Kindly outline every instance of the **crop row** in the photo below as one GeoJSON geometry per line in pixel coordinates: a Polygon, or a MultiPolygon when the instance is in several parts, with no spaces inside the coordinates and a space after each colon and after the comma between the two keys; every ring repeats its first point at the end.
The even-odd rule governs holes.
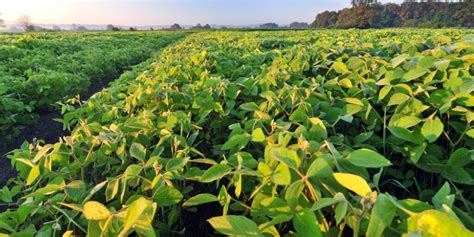
{"type": "Polygon", "coordinates": [[[167,45],[184,35],[179,33],[158,33],[102,33],[32,34],[23,35],[11,34],[0,34],[0,131],[4,134],[12,134],[12,131],[20,125],[28,125],[36,117],[34,113],[40,110],[50,109],[53,104],[66,97],[70,97],[87,91],[90,86],[110,77],[117,77],[120,70],[124,70],[149,58],[153,52],[167,45]]]}
{"type": "Polygon", "coordinates": [[[469,236],[473,234],[474,132],[472,128],[474,100],[474,39],[468,30],[400,30],[267,32],[207,32],[190,35],[183,41],[165,50],[156,62],[142,65],[84,103],[73,100],[63,107],[65,126],[74,127],[72,134],[53,144],[25,144],[10,156],[20,175],[0,191],[0,198],[9,204],[9,210],[0,215],[0,231],[11,233],[57,235],[124,236],[133,232],[141,236],[193,234],[209,235],[215,231],[221,234],[240,236],[278,236],[282,235],[317,236],[365,235],[372,236],[412,234],[447,236],[469,236]]]}

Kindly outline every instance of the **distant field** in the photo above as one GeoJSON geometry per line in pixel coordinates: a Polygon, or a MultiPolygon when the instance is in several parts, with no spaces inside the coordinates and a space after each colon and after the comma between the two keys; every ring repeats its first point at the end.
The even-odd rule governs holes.
{"type": "MultiPolygon", "coordinates": [[[[219,234],[235,236],[376,236],[472,236],[474,228],[474,109],[474,31],[458,29],[432,30],[393,29],[389,30],[319,30],[297,31],[211,31],[197,32],[166,48],[154,59],[141,64],[83,103],[72,99],[64,107],[63,126],[72,128],[72,133],[53,144],[36,143],[20,147],[9,156],[18,173],[0,192],[0,199],[7,210],[0,214],[0,233],[49,236],[124,236],[134,233],[140,236],[213,236],[219,234]]],[[[94,80],[136,63],[183,35],[178,33],[144,33],[130,34],[95,33],[88,34],[46,34],[33,37],[0,35],[0,60],[10,62],[0,66],[2,97],[13,99],[24,106],[42,106],[80,92],[94,80]],[[40,80],[56,74],[57,80],[40,80]]]]}

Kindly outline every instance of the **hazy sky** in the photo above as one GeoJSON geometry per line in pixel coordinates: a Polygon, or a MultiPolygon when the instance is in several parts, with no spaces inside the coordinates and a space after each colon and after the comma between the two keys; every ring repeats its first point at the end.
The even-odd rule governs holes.
{"type": "MultiPolygon", "coordinates": [[[[56,24],[68,24],[72,23],[85,24],[108,24],[135,25],[166,25],[177,23],[188,25],[193,25],[197,23],[222,24],[256,24],[268,22],[275,22],[281,24],[286,24],[296,21],[312,22],[316,14],[325,10],[336,10],[350,5],[350,0],[0,0],[0,11],[4,19],[14,23],[22,13],[29,15],[35,23],[56,24]]],[[[403,0],[393,0],[392,2],[400,2],[403,0]]]]}

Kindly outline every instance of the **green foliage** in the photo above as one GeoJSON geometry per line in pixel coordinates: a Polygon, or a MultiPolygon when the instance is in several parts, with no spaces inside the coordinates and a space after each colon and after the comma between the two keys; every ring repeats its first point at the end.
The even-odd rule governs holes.
{"type": "Polygon", "coordinates": [[[0,198],[9,205],[8,210],[0,214],[0,233],[59,236],[63,233],[96,236],[138,235],[143,236],[193,235],[198,230],[207,235],[218,234],[241,236],[327,236],[348,235],[388,236],[415,235],[440,236],[458,233],[470,236],[474,227],[473,211],[474,141],[471,135],[473,119],[473,64],[474,42],[471,30],[370,30],[324,31],[289,32],[203,32],[192,35],[163,51],[160,57],[136,68],[84,103],[66,105],[63,122],[74,130],[57,144],[32,144],[18,149],[9,156],[19,175],[0,191],[0,198]]]}
{"type": "Polygon", "coordinates": [[[173,42],[182,37],[183,33],[172,33],[39,33],[23,35],[14,35],[6,34],[0,35],[0,135],[8,135],[12,129],[31,124],[36,118],[35,114],[38,110],[51,109],[56,102],[64,102],[63,99],[81,94],[87,91],[89,87],[100,83],[104,80],[118,76],[120,71],[128,69],[133,65],[140,63],[150,57],[153,52],[173,42]]]}

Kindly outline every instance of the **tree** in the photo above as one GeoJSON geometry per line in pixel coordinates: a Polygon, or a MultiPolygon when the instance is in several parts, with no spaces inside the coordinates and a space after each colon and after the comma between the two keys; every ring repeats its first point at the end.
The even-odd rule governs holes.
{"type": "Polygon", "coordinates": [[[79,26],[78,28],[77,26],[77,31],[87,31],[88,29],[84,26],[79,26]]]}
{"type": "Polygon", "coordinates": [[[455,1],[435,0],[423,0],[419,1],[413,0],[406,0],[400,4],[391,3],[381,4],[377,1],[373,0],[351,0],[353,7],[342,9],[336,12],[325,11],[317,15],[315,20],[312,24],[312,27],[354,28],[372,28],[395,27],[405,26],[412,27],[427,27],[431,28],[448,27],[466,27],[470,28],[474,27],[474,20],[471,9],[474,9],[474,0],[459,0],[455,1]]]}
{"type": "Polygon", "coordinates": [[[279,25],[275,23],[267,23],[260,25],[259,28],[264,29],[275,29],[279,28],[279,25]]]}
{"type": "Polygon", "coordinates": [[[376,4],[379,2],[376,0],[352,0],[351,2],[353,7],[358,6],[367,6],[372,4],[376,4]]]}
{"type": "Polygon", "coordinates": [[[400,6],[397,4],[391,3],[389,3],[385,5],[385,8],[383,13],[382,22],[383,27],[395,27],[400,26],[401,22],[400,15],[400,6]]]}
{"type": "Polygon", "coordinates": [[[18,22],[23,29],[27,32],[32,31],[34,31],[34,26],[32,25],[32,21],[30,16],[28,15],[22,15],[18,18],[18,22]]]}
{"type": "Polygon", "coordinates": [[[304,22],[294,22],[290,24],[289,27],[292,28],[302,29],[303,28],[307,28],[309,27],[308,23],[304,22]]]}
{"type": "MultiPolygon", "coordinates": [[[[6,27],[6,25],[3,19],[0,19],[0,28],[2,28],[6,27]]],[[[0,12],[0,17],[2,15],[0,12]]]]}
{"type": "Polygon", "coordinates": [[[54,27],[53,25],[53,31],[54,31],[58,32],[62,30],[61,29],[59,26],[55,25],[54,27]]]}
{"type": "Polygon", "coordinates": [[[115,25],[110,24],[106,26],[106,29],[109,31],[120,31],[120,28],[113,26],[115,25]]]}
{"type": "Polygon", "coordinates": [[[178,24],[176,23],[170,26],[171,31],[172,30],[180,30],[183,28],[178,24]]]}
{"type": "Polygon", "coordinates": [[[317,15],[315,20],[311,25],[312,27],[319,28],[325,28],[334,26],[338,20],[338,17],[339,13],[335,11],[325,11],[317,15]]]}
{"type": "Polygon", "coordinates": [[[198,24],[190,28],[193,29],[211,29],[211,26],[209,24],[205,24],[203,27],[199,22],[198,24]]]}
{"type": "Polygon", "coordinates": [[[199,23],[194,26],[190,28],[192,29],[202,29],[202,25],[199,23]]]}

